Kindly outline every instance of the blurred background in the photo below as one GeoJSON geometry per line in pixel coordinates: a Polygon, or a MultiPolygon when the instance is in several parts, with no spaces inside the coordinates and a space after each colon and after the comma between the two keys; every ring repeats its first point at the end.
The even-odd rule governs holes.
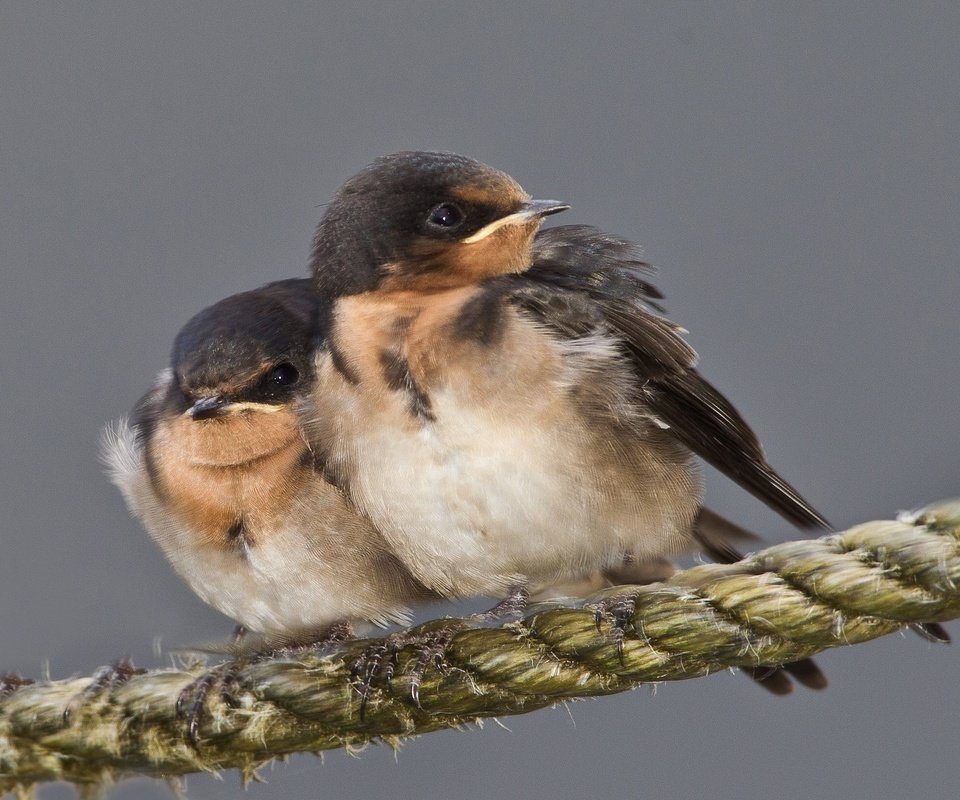
{"type": "MultiPolygon", "coordinates": [[[[761,435],[773,463],[839,527],[960,494],[960,320],[960,102],[960,4],[605,3],[602,8],[570,3],[49,3],[5,2],[0,8],[0,354],[3,366],[0,454],[0,669],[67,678],[129,653],[142,666],[169,663],[153,649],[224,638],[232,626],[181,585],[101,472],[96,449],[101,425],[127,412],[163,366],[176,330],[196,311],[228,294],[305,272],[310,240],[321,209],[340,183],[379,154],[405,148],[458,150],[506,170],[534,194],[572,203],[562,222],[590,222],[643,243],[673,318],[688,328],[706,374],[733,400],[761,435]]],[[[941,797],[958,782],[958,649],[896,636],[821,656],[832,687],[778,700],[731,673],[549,710],[409,742],[397,756],[387,747],[370,747],[356,759],[339,751],[268,768],[246,798],[490,797],[843,798],[941,797]]],[[[716,509],[778,541],[799,535],[734,485],[710,473],[707,498],[716,509]]],[[[188,779],[191,799],[239,796],[238,775],[188,779]]],[[[160,782],[139,779],[116,786],[110,798],[171,798],[160,782]]],[[[71,797],[67,786],[42,789],[41,800],[71,797]]]]}

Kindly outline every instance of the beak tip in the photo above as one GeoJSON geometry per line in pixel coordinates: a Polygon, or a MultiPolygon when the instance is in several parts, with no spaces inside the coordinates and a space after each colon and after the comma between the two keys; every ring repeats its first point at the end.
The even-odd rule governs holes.
{"type": "Polygon", "coordinates": [[[462,244],[473,244],[485,238],[503,226],[540,220],[544,217],[564,211],[570,208],[569,204],[553,200],[540,200],[532,199],[522,204],[518,210],[508,214],[486,225],[474,233],[461,240],[462,244]]]}
{"type": "Polygon", "coordinates": [[[202,420],[214,418],[221,415],[228,402],[222,396],[209,396],[200,398],[189,407],[186,412],[192,420],[202,420]]]}
{"type": "Polygon", "coordinates": [[[537,217],[544,217],[563,212],[571,208],[570,204],[555,200],[532,200],[527,205],[530,212],[537,217]]]}

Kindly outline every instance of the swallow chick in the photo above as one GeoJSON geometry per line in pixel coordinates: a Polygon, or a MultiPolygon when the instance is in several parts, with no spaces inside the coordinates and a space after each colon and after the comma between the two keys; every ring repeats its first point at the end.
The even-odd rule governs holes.
{"type": "Polygon", "coordinates": [[[618,570],[626,559],[654,565],[700,541],[734,552],[704,526],[699,455],[799,527],[829,527],[825,519],[767,463],[755,434],[725,397],[697,372],[695,353],[681,337],[682,329],[661,316],[660,297],[634,244],[583,225],[539,231],[544,218],[569,208],[564,202],[532,199],[510,176],[471,159],[450,153],[402,152],[378,159],[340,187],[319,224],[313,245],[312,274],[328,315],[328,346],[316,355],[314,385],[304,406],[304,430],[326,474],[374,524],[417,580],[444,597],[501,596],[618,570]]]}
{"type": "Polygon", "coordinates": [[[697,454],[721,469],[793,522],[825,528],[826,522],[765,460],[756,437],[729,402],[695,370],[695,352],[680,338],[681,329],[656,313],[659,296],[632,244],[579,225],[538,232],[544,217],[568,208],[563,202],[532,200],[511,177],[471,159],[451,154],[408,152],[380,158],[339,189],[318,226],[311,267],[319,294],[330,303],[329,345],[319,356],[304,429],[329,475],[372,520],[417,579],[444,595],[497,595],[520,583],[532,588],[618,565],[626,552],[641,561],[680,551],[692,540],[703,501],[697,454]]]}
{"type": "Polygon", "coordinates": [[[380,625],[407,620],[411,604],[432,596],[405,568],[367,518],[355,512],[338,489],[323,477],[299,425],[298,405],[312,385],[314,349],[324,343],[317,326],[319,301],[309,281],[295,278],[229,297],[193,316],[176,337],[169,366],[135,408],[132,421],[121,421],[107,431],[104,454],[111,478],[176,571],[201,599],[250,630],[286,641],[312,641],[338,622],[371,621],[380,625]]]}
{"type": "MultiPolygon", "coordinates": [[[[728,400],[697,371],[697,355],[682,337],[683,329],[666,319],[650,271],[633,243],[581,224],[540,231],[544,218],[569,208],[564,202],[532,199],[510,176],[469,158],[450,153],[402,152],[380,158],[342,185],[317,227],[311,269],[328,318],[328,346],[317,354],[315,383],[304,406],[304,428],[325,473],[376,526],[416,579],[445,597],[509,595],[507,604],[560,583],[590,579],[646,581],[671,574],[669,556],[697,548],[726,563],[740,558],[730,541],[754,537],[703,506],[698,457],[709,463],[798,527],[830,529],[826,519],[768,463],[755,433],[728,400]]],[[[822,688],[827,683],[814,663],[806,658],[783,668],[807,687],[822,688]]],[[[760,670],[755,676],[776,694],[790,690],[782,670],[760,670]]],[[[947,640],[942,627],[918,629],[925,638],[947,640]]],[[[621,635],[624,616],[614,615],[615,635],[621,635]]]]}

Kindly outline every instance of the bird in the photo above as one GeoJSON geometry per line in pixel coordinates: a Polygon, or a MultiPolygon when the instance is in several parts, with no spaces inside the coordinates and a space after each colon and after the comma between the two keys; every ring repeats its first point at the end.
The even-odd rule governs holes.
{"type": "MultiPolygon", "coordinates": [[[[650,283],[651,269],[632,242],[586,225],[569,225],[540,230],[545,218],[569,209],[567,202],[532,199],[513,178],[476,160],[453,153],[404,151],[379,158],[341,185],[318,224],[311,255],[311,274],[324,307],[327,346],[315,354],[315,381],[302,407],[304,431],[324,472],[360,513],[370,518],[415,578],[442,597],[525,595],[597,574],[616,574],[626,563],[647,564],[662,575],[665,558],[699,545],[726,562],[740,557],[729,541],[744,531],[703,506],[703,488],[697,456],[717,468],[796,526],[830,530],[824,517],[768,463],[755,433],[728,400],[701,375],[683,329],[663,316],[662,294],[650,283]]],[[[806,659],[795,666],[796,677],[816,689],[826,684],[816,665],[806,659]]]]}
{"type": "Polygon", "coordinates": [[[678,552],[695,537],[704,491],[695,456],[714,465],[796,525],[828,529],[830,524],[767,462],[756,436],[730,402],[696,370],[696,354],[682,337],[683,330],[660,314],[660,294],[649,281],[649,269],[632,243],[585,225],[539,229],[545,217],[568,209],[566,202],[531,199],[510,176],[467,157],[447,153],[403,152],[380,158],[342,185],[320,221],[314,241],[311,268],[317,290],[326,304],[328,346],[316,356],[314,386],[307,399],[304,429],[327,474],[378,528],[418,580],[443,595],[497,595],[518,584],[535,586],[618,565],[626,553],[641,561],[678,552]]]}
{"type": "Polygon", "coordinates": [[[286,645],[318,641],[340,626],[407,622],[413,606],[436,597],[410,574],[369,520],[356,512],[339,489],[322,476],[299,424],[298,405],[312,383],[314,348],[323,346],[323,333],[317,327],[321,302],[308,278],[279,281],[228,297],[194,315],[176,336],[169,364],[135,408],[131,421],[124,419],[106,429],[103,448],[109,475],[176,571],[201,599],[240,624],[239,630],[257,633],[286,645]]]}

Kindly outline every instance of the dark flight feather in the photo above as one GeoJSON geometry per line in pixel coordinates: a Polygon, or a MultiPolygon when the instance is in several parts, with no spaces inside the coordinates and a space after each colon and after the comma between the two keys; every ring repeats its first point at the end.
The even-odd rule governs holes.
{"type": "Polygon", "coordinates": [[[804,528],[831,526],[801,495],[768,464],[756,435],[726,398],[696,371],[696,354],[681,337],[682,329],[651,310],[662,311],[657,301],[663,297],[647,280],[652,268],[640,259],[636,245],[588,226],[560,226],[542,231],[535,240],[533,266],[523,274],[498,279],[490,290],[506,292],[511,301],[566,337],[581,336],[598,329],[604,329],[620,338],[636,374],[637,400],[650,409],[680,442],[793,523],[804,528]]]}

